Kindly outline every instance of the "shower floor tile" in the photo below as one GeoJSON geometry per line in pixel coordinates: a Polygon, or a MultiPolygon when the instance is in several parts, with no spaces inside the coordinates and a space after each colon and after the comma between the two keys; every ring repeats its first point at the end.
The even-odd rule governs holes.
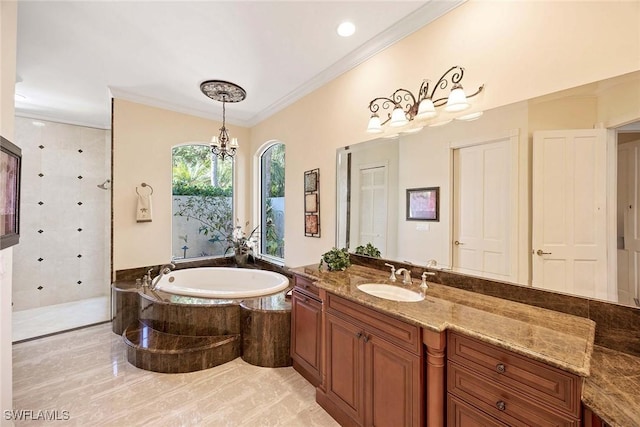
{"type": "Polygon", "coordinates": [[[98,323],[110,320],[110,300],[108,296],[104,296],[71,302],[12,312],[12,341],[16,342],[98,323]]]}

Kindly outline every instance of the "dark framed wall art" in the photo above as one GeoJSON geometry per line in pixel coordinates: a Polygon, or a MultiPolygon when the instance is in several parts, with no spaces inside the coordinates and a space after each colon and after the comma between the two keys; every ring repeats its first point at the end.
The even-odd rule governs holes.
{"type": "Polygon", "coordinates": [[[4,249],[11,246],[18,244],[19,240],[20,198],[21,157],[21,149],[3,137],[0,137],[0,193],[2,198],[0,206],[0,249],[4,249]]]}
{"type": "Polygon", "coordinates": [[[310,237],[320,237],[320,210],[319,187],[319,168],[304,172],[304,194],[305,236],[310,237]]]}
{"type": "Polygon", "coordinates": [[[423,221],[439,221],[439,187],[426,187],[422,188],[406,189],[406,220],[423,221]]]}

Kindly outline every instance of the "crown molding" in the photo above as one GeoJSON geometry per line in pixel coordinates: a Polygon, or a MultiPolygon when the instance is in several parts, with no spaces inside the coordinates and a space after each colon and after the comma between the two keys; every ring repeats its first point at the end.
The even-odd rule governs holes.
{"type": "MultiPolygon", "coordinates": [[[[341,75],[354,68],[373,56],[466,2],[468,0],[431,0],[373,38],[354,50],[332,65],[250,118],[244,120],[228,115],[226,120],[230,124],[243,127],[252,127],[341,75]]],[[[210,112],[174,104],[149,97],[137,95],[115,87],[108,87],[112,97],[207,119],[222,121],[222,116],[218,117],[210,112]]]]}
{"type": "Polygon", "coordinates": [[[431,0],[424,5],[356,49],[305,83],[267,107],[247,121],[249,127],[257,124],[346,72],[354,68],[373,56],[442,16],[468,0],[431,0]]]}
{"type": "MultiPolygon", "coordinates": [[[[166,110],[198,117],[210,120],[214,120],[222,122],[222,115],[217,113],[212,113],[208,111],[201,110],[190,107],[186,107],[168,102],[162,101],[155,98],[134,94],[118,88],[109,86],[110,98],[114,98],[137,103],[166,110]]],[[[227,113],[226,122],[231,125],[243,127],[250,127],[249,121],[245,120],[239,119],[231,114],[227,113]]]]}
{"type": "Polygon", "coordinates": [[[15,116],[27,119],[39,120],[63,124],[85,127],[98,129],[105,130],[111,130],[111,127],[110,123],[108,124],[85,121],[71,120],[53,115],[41,114],[34,113],[27,110],[21,110],[16,108],[15,112],[15,116]]]}

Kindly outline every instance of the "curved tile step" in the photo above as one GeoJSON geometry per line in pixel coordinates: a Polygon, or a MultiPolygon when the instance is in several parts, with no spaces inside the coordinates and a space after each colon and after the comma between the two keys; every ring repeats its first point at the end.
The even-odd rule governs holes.
{"type": "Polygon", "coordinates": [[[183,373],[207,369],[230,361],[240,356],[240,334],[213,336],[188,336],[168,334],[153,329],[140,323],[138,326],[131,326],[125,329],[122,336],[127,347],[127,358],[130,363],[139,368],[151,371],[165,373],[183,373]]]}

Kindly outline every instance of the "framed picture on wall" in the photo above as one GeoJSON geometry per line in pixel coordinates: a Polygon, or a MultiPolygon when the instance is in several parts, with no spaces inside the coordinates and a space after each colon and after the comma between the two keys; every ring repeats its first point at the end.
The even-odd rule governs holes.
{"type": "Polygon", "coordinates": [[[406,189],[406,220],[423,221],[439,221],[439,187],[427,187],[423,188],[406,189]]]}
{"type": "Polygon", "coordinates": [[[3,137],[0,137],[0,192],[2,199],[0,205],[0,248],[3,249],[15,245],[19,243],[20,197],[21,159],[21,149],[3,137]]]}
{"type": "Polygon", "coordinates": [[[320,237],[320,210],[319,187],[319,168],[304,172],[304,204],[305,226],[305,236],[310,237],[320,237]]]}

